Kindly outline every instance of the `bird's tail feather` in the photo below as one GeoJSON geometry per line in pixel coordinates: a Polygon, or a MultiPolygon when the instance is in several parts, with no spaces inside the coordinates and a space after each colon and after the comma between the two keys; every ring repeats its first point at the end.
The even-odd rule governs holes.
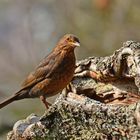
{"type": "Polygon", "coordinates": [[[19,100],[25,98],[30,98],[28,97],[29,93],[28,95],[27,90],[23,90],[19,91],[7,99],[0,103],[0,109],[13,102],[14,101],[19,100]]]}

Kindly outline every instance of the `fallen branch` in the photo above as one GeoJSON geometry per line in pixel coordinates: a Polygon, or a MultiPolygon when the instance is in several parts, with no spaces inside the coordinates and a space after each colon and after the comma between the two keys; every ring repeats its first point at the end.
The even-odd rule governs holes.
{"type": "Polygon", "coordinates": [[[132,41],[128,41],[124,43],[123,47],[113,53],[113,55],[105,57],[92,57],[78,62],[75,72],[75,75],[71,83],[71,86],[65,90],[63,90],[61,95],[57,98],[55,102],[49,109],[41,118],[35,115],[30,115],[27,119],[18,121],[14,126],[12,131],[8,135],[8,140],[17,139],[59,139],[82,139],[86,140],[101,139],[111,139],[115,140],[120,139],[140,139],[140,97],[139,93],[140,89],[140,43],[132,41]]]}

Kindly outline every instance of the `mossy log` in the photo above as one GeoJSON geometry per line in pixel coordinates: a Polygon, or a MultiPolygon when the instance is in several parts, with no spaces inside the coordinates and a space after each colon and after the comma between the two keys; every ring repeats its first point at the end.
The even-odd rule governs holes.
{"type": "Polygon", "coordinates": [[[113,55],[105,57],[91,57],[84,60],[78,62],[75,72],[75,75],[70,85],[65,89],[64,89],[60,95],[49,109],[43,116],[39,117],[33,114],[28,117],[24,120],[20,120],[17,122],[15,124],[12,131],[8,133],[7,138],[9,140],[16,140],[14,139],[23,140],[27,139],[32,140],[41,140],[69,140],[67,139],[76,140],[117,140],[121,139],[128,140],[139,140],[140,138],[140,82],[140,43],[132,41],[128,41],[124,43],[123,47],[113,53],[113,55]]]}

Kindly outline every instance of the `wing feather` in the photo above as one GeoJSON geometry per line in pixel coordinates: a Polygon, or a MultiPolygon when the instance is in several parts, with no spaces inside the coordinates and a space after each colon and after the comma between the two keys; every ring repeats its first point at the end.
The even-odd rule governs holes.
{"type": "Polygon", "coordinates": [[[31,72],[25,80],[22,85],[22,89],[23,89],[33,86],[39,82],[40,82],[46,78],[49,77],[49,76],[54,70],[55,69],[57,68],[59,64],[58,62],[61,62],[61,58],[62,60],[60,53],[62,52],[57,52],[59,51],[50,53],[50,55],[49,55],[42,60],[44,61],[41,61],[41,62],[36,68],[33,72],[31,72]]]}

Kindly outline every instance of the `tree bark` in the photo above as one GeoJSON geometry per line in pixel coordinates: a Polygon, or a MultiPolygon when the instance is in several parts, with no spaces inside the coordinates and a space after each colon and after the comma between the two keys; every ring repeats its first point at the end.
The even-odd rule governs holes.
{"type": "Polygon", "coordinates": [[[7,140],[22,139],[44,139],[53,140],[51,139],[61,140],[65,139],[90,140],[98,139],[105,140],[111,140],[125,139],[136,140],[140,139],[140,72],[140,43],[132,41],[128,41],[123,44],[123,47],[113,53],[113,55],[105,57],[90,57],[84,60],[78,62],[76,68],[74,77],[71,83],[67,88],[62,91],[61,95],[57,98],[55,102],[43,116],[39,117],[33,114],[28,117],[24,120],[19,120],[14,126],[12,131],[8,133],[7,140]]]}

